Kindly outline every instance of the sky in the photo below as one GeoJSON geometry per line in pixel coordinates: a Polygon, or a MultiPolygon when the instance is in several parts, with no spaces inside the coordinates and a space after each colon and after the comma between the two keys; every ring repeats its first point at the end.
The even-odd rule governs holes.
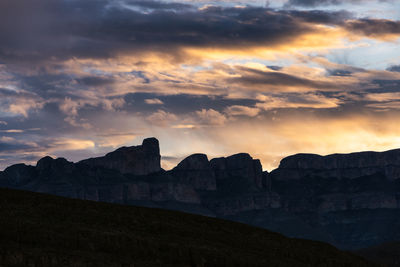
{"type": "Polygon", "coordinates": [[[71,0],[5,0],[0,2],[0,170],[14,163],[33,164],[43,156],[64,157],[71,161],[102,155],[119,147],[141,144],[143,138],[154,136],[160,140],[163,167],[168,170],[189,154],[203,152],[211,158],[245,152],[261,160],[265,171],[275,169],[283,157],[298,153],[330,154],[370,150],[379,151],[400,148],[400,4],[395,0],[313,0],[243,1],[225,0],[213,1],[93,0],[89,1],[71,0]]]}

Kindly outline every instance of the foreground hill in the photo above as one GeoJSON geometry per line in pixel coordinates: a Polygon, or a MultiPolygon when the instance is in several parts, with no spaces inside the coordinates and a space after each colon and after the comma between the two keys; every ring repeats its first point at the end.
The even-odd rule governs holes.
{"type": "Polygon", "coordinates": [[[387,243],[372,247],[363,249],[356,252],[359,255],[371,261],[372,262],[383,264],[388,267],[396,267],[400,266],[400,242],[393,242],[391,243],[387,243]]]}
{"type": "Polygon", "coordinates": [[[30,266],[34,267],[63,266],[214,266],[375,266],[356,256],[339,250],[330,245],[319,242],[288,238],[269,231],[229,221],[171,211],[71,199],[36,193],[6,189],[0,189],[0,266],[30,266]]]}
{"type": "Polygon", "coordinates": [[[181,161],[176,167],[169,171],[161,170],[159,142],[154,137],[143,140],[142,145],[120,148],[102,157],[87,159],[76,163],[70,162],[63,158],[44,157],[37,162],[36,166],[28,166],[24,164],[13,165],[0,172],[0,187],[19,189],[81,199],[175,210],[221,218],[244,223],[284,234],[286,236],[327,242],[342,249],[359,249],[400,240],[400,149],[384,152],[364,152],[323,156],[308,154],[299,154],[283,159],[278,168],[270,172],[263,172],[260,161],[244,153],[209,160],[205,154],[194,154],[181,161]]]}

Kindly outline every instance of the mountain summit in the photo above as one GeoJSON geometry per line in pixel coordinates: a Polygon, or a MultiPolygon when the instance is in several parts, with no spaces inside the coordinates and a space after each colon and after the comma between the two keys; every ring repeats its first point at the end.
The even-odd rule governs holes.
{"type": "Polygon", "coordinates": [[[160,158],[161,160],[159,145],[159,141],[155,138],[148,138],[143,140],[142,145],[140,146],[122,147],[102,157],[87,159],[80,162],[80,163],[89,165],[91,167],[99,167],[117,170],[123,174],[146,175],[161,171],[160,158]]]}

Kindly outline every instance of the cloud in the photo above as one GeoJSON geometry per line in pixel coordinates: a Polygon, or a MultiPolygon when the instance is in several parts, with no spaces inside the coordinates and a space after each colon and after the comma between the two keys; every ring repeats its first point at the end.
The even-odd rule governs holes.
{"type": "Polygon", "coordinates": [[[346,21],[344,25],[345,29],[353,33],[360,34],[358,35],[374,38],[398,38],[400,35],[400,21],[396,21],[384,19],[359,19],[353,20],[346,21]]]}
{"type": "MultiPolygon", "coordinates": [[[[334,5],[338,5],[351,3],[352,4],[357,4],[365,2],[373,2],[377,0],[289,0],[286,4],[286,6],[297,6],[312,7],[319,6],[334,5]]],[[[380,0],[380,2],[384,2],[384,0],[380,0]]]]}
{"type": "Polygon", "coordinates": [[[160,99],[156,98],[151,98],[153,99],[145,99],[145,103],[151,105],[160,105],[164,104],[160,99]]]}
{"type": "Polygon", "coordinates": [[[176,10],[193,9],[193,6],[188,4],[173,2],[165,2],[149,0],[130,0],[125,2],[126,5],[133,6],[145,9],[156,10],[160,9],[163,10],[176,10]]]}
{"type": "Polygon", "coordinates": [[[110,85],[116,82],[115,79],[107,77],[106,77],[87,76],[83,77],[76,79],[79,85],[80,84],[88,86],[101,86],[110,85]]]}
{"type": "Polygon", "coordinates": [[[19,114],[25,116],[23,117],[27,117],[28,115],[28,111],[32,109],[37,109],[43,107],[43,103],[38,103],[33,100],[27,99],[23,99],[25,100],[18,100],[10,105],[8,109],[8,111],[14,114],[19,114]]]}
{"type": "Polygon", "coordinates": [[[296,109],[300,108],[321,109],[337,108],[344,102],[336,97],[327,97],[320,93],[287,93],[289,94],[273,95],[259,95],[258,99],[262,101],[261,103],[257,103],[256,106],[265,110],[280,109],[286,108],[296,109]]]}
{"type": "Polygon", "coordinates": [[[95,147],[95,143],[94,142],[90,140],[72,139],[59,139],[52,143],[50,151],[63,150],[84,150],[89,148],[93,148],[95,147]]]}
{"type": "Polygon", "coordinates": [[[1,137],[0,138],[0,142],[10,142],[15,141],[15,138],[11,137],[3,136],[1,137]]]}
{"type": "Polygon", "coordinates": [[[260,111],[261,110],[257,107],[252,107],[235,105],[233,106],[231,106],[226,109],[225,112],[231,116],[246,116],[253,117],[258,115],[260,111]]]}
{"type": "Polygon", "coordinates": [[[175,114],[167,112],[163,110],[159,110],[147,117],[147,121],[151,123],[152,125],[164,127],[170,126],[172,124],[176,121],[178,120],[178,118],[175,114]]]}
{"type": "MultiPolygon", "coordinates": [[[[289,0],[287,4],[289,6],[309,6],[326,5],[335,5],[343,3],[345,1],[337,0],[289,0]]],[[[354,2],[358,2],[360,1],[356,1],[354,2]]]]}
{"type": "Polygon", "coordinates": [[[400,108],[400,92],[383,92],[381,93],[371,93],[365,94],[364,99],[368,102],[367,107],[374,108],[380,110],[399,110],[400,108]]]}
{"type": "Polygon", "coordinates": [[[24,117],[28,117],[28,113],[33,110],[37,110],[42,108],[46,101],[39,97],[35,94],[27,91],[19,90],[13,90],[2,88],[0,88],[0,111],[11,113],[13,115],[21,115],[24,117]]]}
{"type": "MultiPolygon", "coordinates": [[[[388,46],[395,46],[393,39],[398,35],[398,20],[363,18],[347,11],[331,11],[299,9],[276,9],[243,5],[235,7],[233,3],[217,1],[211,6],[187,1],[183,4],[176,1],[134,1],[22,0],[0,2],[0,142],[16,153],[0,153],[0,165],[50,154],[80,159],[105,153],[116,146],[131,145],[140,136],[159,136],[165,153],[179,158],[190,152],[205,152],[220,156],[238,152],[249,152],[261,157],[266,165],[292,152],[309,151],[336,152],[347,145],[339,142],[342,137],[350,142],[379,136],[379,127],[360,126],[356,137],[351,137],[351,118],[381,121],[380,113],[391,118],[382,120],[389,125],[397,121],[398,91],[400,78],[396,65],[384,70],[374,70],[375,66],[363,61],[369,57],[380,69],[396,59],[397,54],[381,53],[388,46]],[[330,135],[335,126],[345,128],[325,140],[329,145],[319,142],[317,133],[299,134],[299,130],[314,129],[314,124],[326,129],[318,134],[330,135]],[[335,123],[333,118],[340,118],[344,123],[335,123]],[[243,127],[250,128],[244,134],[243,127]],[[302,147],[301,139],[307,140],[302,147]]],[[[369,141],[369,149],[376,140],[377,148],[395,146],[397,140],[385,131],[382,139],[369,141]]],[[[311,7],[317,2],[293,0],[293,4],[311,7]]],[[[350,143],[351,148],[356,149],[364,147],[350,143]]],[[[333,4],[342,1],[318,1],[333,4]]]]}
{"type": "Polygon", "coordinates": [[[22,150],[26,150],[38,147],[31,144],[33,143],[28,144],[19,142],[4,142],[4,138],[3,137],[1,141],[0,139],[0,152],[3,153],[7,152],[9,153],[13,153],[18,152],[22,150]]]}
{"type": "Polygon", "coordinates": [[[6,130],[0,130],[0,132],[9,133],[23,133],[24,131],[25,130],[17,129],[10,129],[6,130]]]}
{"type": "Polygon", "coordinates": [[[388,71],[395,72],[400,72],[400,65],[393,65],[388,68],[387,69],[388,71]]]}
{"type": "Polygon", "coordinates": [[[78,110],[80,106],[79,102],[78,101],[74,101],[70,98],[68,96],[60,106],[60,110],[69,116],[77,116],[78,114],[78,110]]]}
{"type": "MultiPolygon", "coordinates": [[[[211,48],[218,47],[225,49],[266,46],[271,47],[296,41],[298,37],[317,31],[319,29],[308,22],[319,23],[329,21],[331,22],[350,15],[346,12],[298,12],[278,11],[264,8],[247,6],[239,8],[210,6],[199,10],[186,4],[145,1],[119,1],[105,0],[84,2],[76,0],[64,0],[58,1],[42,0],[34,2],[27,0],[23,0],[12,4],[0,4],[0,59],[5,62],[65,61],[71,59],[100,59],[113,58],[130,53],[157,52],[173,55],[179,58],[183,48],[187,47],[202,48],[207,47],[211,48]],[[152,11],[128,8],[129,4],[151,9],[152,11]]],[[[77,80],[78,83],[90,86],[109,84],[113,83],[113,79],[104,77],[85,77],[77,80]]]]}
{"type": "Polygon", "coordinates": [[[261,70],[239,66],[236,68],[238,71],[240,76],[228,78],[228,82],[233,83],[233,84],[238,83],[244,86],[249,87],[255,87],[255,90],[263,91],[267,88],[271,88],[278,87],[282,90],[286,88],[294,90],[299,90],[299,88],[312,89],[337,89],[338,85],[327,81],[317,80],[305,78],[290,74],[282,72],[274,71],[263,71],[261,70]]]}
{"type": "Polygon", "coordinates": [[[185,157],[167,156],[161,156],[161,162],[162,168],[166,170],[170,170],[172,169],[179,164],[179,162],[183,160],[184,158],[185,157]]]}
{"type": "Polygon", "coordinates": [[[234,105],[254,105],[258,101],[252,98],[241,97],[235,98],[230,98],[225,95],[211,94],[206,95],[184,94],[176,94],[173,92],[169,94],[165,94],[161,95],[156,93],[147,93],[140,92],[136,93],[132,93],[125,95],[124,100],[125,98],[126,104],[125,109],[129,112],[141,112],[146,114],[153,113],[155,108],[159,105],[150,105],[146,103],[146,99],[159,99],[163,104],[163,110],[180,116],[198,111],[204,109],[208,110],[213,109],[221,113],[226,107],[234,105]]]}
{"type": "Polygon", "coordinates": [[[177,129],[192,129],[196,128],[196,125],[190,124],[178,124],[176,125],[172,125],[172,127],[170,128],[177,129]]]}
{"type": "Polygon", "coordinates": [[[101,138],[95,143],[100,147],[109,147],[116,148],[124,145],[134,140],[138,135],[134,133],[125,133],[121,132],[117,133],[113,132],[115,133],[110,133],[105,135],[103,134],[99,136],[101,138]]]}
{"type": "Polygon", "coordinates": [[[196,111],[196,114],[199,119],[198,123],[200,124],[207,125],[224,125],[227,120],[227,118],[221,113],[213,109],[203,109],[199,111],[196,111]]]}
{"type": "Polygon", "coordinates": [[[338,76],[347,77],[352,75],[352,72],[350,70],[342,69],[333,69],[329,70],[328,68],[327,73],[328,71],[329,75],[334,76],[338,76]]]}
{"type": "Polygon", "coordinates": [[[105,98],[100,100],[100,103],[102,107],[106,110],[113,111],[117,111],[121,109],[125,106],[126,103],[124,98],[120,97],[115,97],[113,98],[105,98]]]}
{"type": "Polygon", "coordinates": [[[267,68],[272,69],[270,70],[278,71],[282,69],[284,67],[278,66],[267,66],[267,68]]]}
{"type": "Polygon", "coordinates": [[[93,128],[91,124],[83,121],[83,120],[78,119],[78,110],[84,105],[82,102],[75,100],[75,101],[68,97],[64,99],[64,100],[59,106],[60,109],[67,117],[64,118],[64,121],[75,127],[81,127],[87,129],[93,128]]]}
{"type": "MultiPolygon", "coordinates": [[[[341,43],[341,39],[347,37],[344,31],[348,31],[372,38],[378,38],[390,34],[399,35],[398,21],[363,18],[357,19],[347,11],[281,10],[251,6],[233,7],[209,6],[199,9],[193,5],[174,2],[150,1],[122,1],[104,0],[83,2],[78,0],[62,0],[58,1],[44,0],[34,1],[22,0],[15,3],[0,2],[0,62],[30,65],[36,62],[35,68],[56,72],[62,70],[62,64],[68,61],[120,59],[124,57],[134,57],[143,62],[149,57],[153,58],[157,56],[165,61],[190,61],[197,57],[214,57],[221,53],[231,53],[238,54],[251,51],[265,54],[265,49],[290,50],[290,47],[314,49],[320,47],[332,47],[341,43]],[[50,67],[49,63],[58,65],[54,68],[50,67]]],[[[116,78],[98,73],[88,73],[73,80],[80,85],[90,87],[114,85],[116,78]]],[[[316,1],[291,0],[295,4],[314,5],[316,1]]],[[[334,0],[326,0],[317,2],[338,3],[334,0]]],[[[147,77],[141,77],[145,84],[150,81],[147,77]]],[[[142,75],[141,69],[132,71],[142,75]]]]}

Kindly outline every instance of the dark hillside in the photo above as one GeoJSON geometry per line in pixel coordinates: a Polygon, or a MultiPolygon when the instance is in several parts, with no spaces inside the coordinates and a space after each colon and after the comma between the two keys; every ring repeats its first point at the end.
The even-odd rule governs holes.
{"type": "Polygon", "coordinates": [[[357,256],[339,250],[330,245],[319,242],[288,238],[266,230],[223,220],[171,211],[71,199],[43,194],[6,189],[0,189],[0,266],[154,266],[362,266],[373,266],[357,256]]]}
{"type": "Polygon", "coordinates": [[[391,267],[396,267],[400,266],[400,242],[390,242],[392,243],[387,243],[372,247],[359,250],[356,253],[364,257],[369,260],[377,263],[384,264],[384,266],[391,267]]]}

